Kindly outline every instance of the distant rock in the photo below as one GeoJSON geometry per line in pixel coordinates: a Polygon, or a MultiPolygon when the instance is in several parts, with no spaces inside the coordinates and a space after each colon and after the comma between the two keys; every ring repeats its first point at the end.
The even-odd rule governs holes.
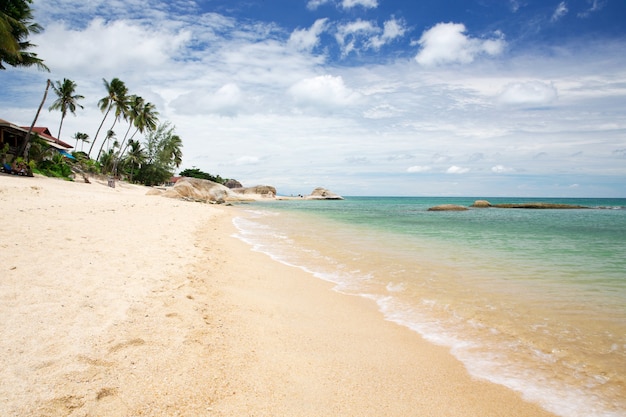
{"type": "Polygon", "coordinates": [[[228,179],[223,185],[230,189],[243,188],[243,185],[238,181],[234,179],[228,179]]]}
{"type": "Polygon", "coordinates": [[[235,188],[231,190],[236,194],[245,195],[251,197],[258,196],[262,198],[275,198],[276,194],[276,188],[272,186],[264,185],[257,185],[257,186],[241,188],[235,188]]]}
{"type": "Polygon", "coordinates": [[[240,199],[230,189],[220,184],[208,180],[188,177],[183,177],[177,181],[174,186],[161,193],[162,196],[181,199],[191,201],[211,203],[223,203],[227,201],[232,201],[240,199]]]}
{"type": "Polygon", "coordinates": [[[332,192],[322,187],[318,187],[313,190],[311,194],[305,197],[306,199],[313,200],[343,200],[343,197],[332,192]]]}
{"type": "Polygon", "coordinates": [[[486,200],[476,200],[471,206],[471,207],[480,208],[487,208],[492,206],[490,202],[486,200]]]}
{"type": "Polygon", "coordinates": [[[492,207],[501,208],[506,208],[529,209],[585,209],[590,208],[585,206],[564,204],[551,203],[539,202],[532,202],[528,203],[512,203],[496,204],[492,207]]]}
{"type": "Polygon", "coordinates": [[[445,204],[436,206],[428,208],[428,211],[467,211],[468,209],[467,207],[451,204],[445,204]]]}

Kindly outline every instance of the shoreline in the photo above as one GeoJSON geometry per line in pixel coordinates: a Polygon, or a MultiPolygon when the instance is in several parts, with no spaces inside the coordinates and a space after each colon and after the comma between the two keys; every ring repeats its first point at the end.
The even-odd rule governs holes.
{"type": "Polygon", "coordinates": [[[552,416],[505,387],[472,378],[448,350],[425,341],[417,333],[384,319],[373,301],[332,291],[332,285],[296,268],[276,262],[234,237],[233,219],[241,208],[206,205],[147,195],[148,188],[120,183],[114,190],[101,183],[70,183],[44,178],[19,178],[0,175],[0,228],[1,301],[0,348],[3,352],[0,371],[0,396],[7,399],[0,407],[2,415],[90,416],[165,415],[180,414],[210,416],[428,415],[465,416],[552,416]]]}

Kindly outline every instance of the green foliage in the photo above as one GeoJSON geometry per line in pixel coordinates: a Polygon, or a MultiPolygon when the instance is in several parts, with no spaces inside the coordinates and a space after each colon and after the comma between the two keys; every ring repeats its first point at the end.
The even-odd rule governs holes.
{"type": "Polygon", "coordinates": [[[142,164],[136,176],[137,180],[147,185],[152,185],[164,183],[174,174],[174,169],[178,167],[182,162],[182,140],[174,131],[174,127],[167,122],[158,126],[156,130],[150,131],[146,139],[145,146],[143,151],[145,163],[142,164]]]}
{"type": "Polygon", "coordinates": [[[38,24],[33,21],[33,13],[30,7],[32,0],[3,0],[0,4],[0,70],[6,69],[5,64],[16,67],[25,67],[36,66],[40,69],[48,71],[42,59],[38,58],[36,53],[27,51],[34,46],[27,40],[30,34],[41,32],[43,28],[38,24]]]}
{"type": "Polygon", "coordinates": [[[61,154],[57,153],[50,159],[48,159],[38,162],[35,169],[35,172],[51,177],[63,178],[69,180],[72,173],[72,170],[70,165],[61,154]]]}
{"type": "Polygon", "coordinates": [[[1,149],[0,150],[0,162],[4,163],[6,162],[6,158],[9,151],[10,147],[8,143],[5,143],[4,147],[1,149]]]}
{"type": "Polygon", "coordinates": [[[170,179],[172,175],[171,171],[169,171],[162,166],[157,164],[146,164],[141,166],[135,177],[137,181],[146,185],[151,186],[165,183],[170,179]]]}
{"type": "Polygon", "coordinates": [[[30,144],[29,155],[29,159],[38,163],[48,159],[52,159],[57,152],[47,144],[47,142],[35,134],[35,135],[31,137],[30,144]]]}
{"type": "Polygon", "coordinates": [[[76,109],[78,107],[83,108],[83,105],[78,104],[78,100],[84,99],[83,95],[75,94],[76,84],[74,81],[64,78],[62,82],[56,80],[56,84],[52,84],[52,89],[58,97],[49,108],[50,111],[55,110],[61,111],[61,119],[57,136],[57,138],[61,139],[61,132],[63,121],[66,116],[68,111],[75,115],[76,109]]]}
{"type": "Polygon", "coordinates": [[[197,178],[209,180],[220,184],[224,184],[226,180],[222,178],[218,175],[214,176],[209,173],[204,172],[196,168],[186,169],[180,172],[180,176],[197,178]]]}

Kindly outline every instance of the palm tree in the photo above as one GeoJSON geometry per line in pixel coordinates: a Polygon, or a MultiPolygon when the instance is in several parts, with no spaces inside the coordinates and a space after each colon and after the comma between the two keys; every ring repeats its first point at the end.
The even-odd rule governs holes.
{"type": "Polygon", "coordinates": [[[76,140],[76,144],[75,149],[77,149],[79,139],[81,142],[81,151],[82,153],[84,143],[89,143],[89,135],[85,133],[80,132],[76,132],[72,138],[76,140]]]}
{"type": "Polygon", "coordinates": [[[135,141],[131,139],[128,143],[129,150],[125,158],[124,162],[130,166],[130,173],[129,182],[133,183],[132,182],[134,173],[134,167],[140,167],[146,160],[146,156],[143,150],[139,141],[135,141]]]}
{"type": "MultiPolygon", "coordinates": [[[[115,115],[114,120],[109,132],[112,132],[117,122],[122,118],[126,121],[128,119],[129,105],[129,99],[127,95],[126,96],[127,90],[124,86],[123,94],[120,92],[113,103],[113,107],[115,108],[115,115]]],[[[104,146],[104,141],[101,145],[97,158],[99,158],[104,146]]]]}
{"type": "Polygon", "coordinates": [[[51,80],[49,78],[46,82],[46,86],[42,100],[39,106],[34,119],[27,133],[24,141],[17,155],[23,155],[24,159],[28,159],[28,155],[29,147],[31,139],[31,134],[39,116],[41,110],[46,100],[49,88],[51,84],[51,80]]]}
{"type": "MultiPolygon", "coordinates": [[[[156,110],[155,105],[149,102],[145,102],[142,97],[131,96],[132,99],[130,107],[129,118],[131,118],[136,129],[135,130],[130,138],[132,140],[138,132],[143,134],[146,131],[154,131],[157,127],[159,113],[156,110]]],[[[123,145],[121,155],[126,149],[123,145]]],[[[126,140],[126,136],[122,144],[122,146],[126,140]]]]}
{"type": "Polygon", "coordinates": [[[128,115],[129,123],[129,127],[123,140],[116,158],[113,169],[114,174],[116,172],[119,161],[137,132],[152,131],[156,129],[158,118],[158,113],[153,103],[145,102],[143,98],[135,95],[131,95],[129,101],[128,115]],[[124,144],[133,124],[136,128],[125,147],[124,144]]]}
{"type": "Polygon", "coordinates": [[[76,84],[74,81],[64,78],[63,82],[56,81],[56,85],[52,83],[52,88],[58,97],[49,108],[50,111],[55,110],[61,110],[61,120],[57,137],[57,139],[60,139],[63,122],[68,110],[75,115],[76,107],[84,108],[76,101],[84,99],[84,96],[75,94],[76,84]]]}
{"type": "Polygon", "coordinates": [[[88,153],[88,156],[90,156],[97,139],[99,133],[110,111],[115,104],[116,107],[118,102],[124,102],[128,91],[123,81],[122,81],[117,78],[113,78],[110,83],[103,79],[104,86],[107,91],[107,96],[103,97],[98,103],[100,110],[105,113],[104,117],[95,135],[88,153]]]}
{"type": "Polygon", "coordinates": [[[28,49],[34,46],[28,40],[28,36],[32,33],[40,33],[43,29],[40,25],[32,21],[33,17],[32,11],[30,7],[32,0],[0,0],[0,70],[6,69],[3,62],[11,66],[18,67],[18,66],[25,67],[36,66],[42,70],[49,71],[42,59],[38,58],[36,53],[28,52],[28,49]]]}
{"type": "Polygon", "coordinates": [[[163,161],[168,161],[168,163],[174,165],[177,169],[182,163],[182,139],[177,135],[173,134],[166,138],[162,144],[162,155],[163,161]]]}
{"type": "MultiPolygon", "coordinates": [[[[110,129],[107,133],[107,134],[103,143],[103,144],[106,143],[107,145],[107,152],[111,151],[110,150],[110,141],[115,138],[116,134],[115,131],[111,130],[110,129]]],[[[114,141],[114,143],[117,143],[117,141],[114,141]]]]}

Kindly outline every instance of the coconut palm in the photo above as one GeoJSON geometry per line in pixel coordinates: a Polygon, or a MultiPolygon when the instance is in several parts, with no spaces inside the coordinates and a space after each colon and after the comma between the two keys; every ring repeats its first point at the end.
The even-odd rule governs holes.
{"type": "Polygon", "coordinates": [[[97,140],[97,138],[99,133],[111,109],[115,106],[117,115],[118,109],[125,106],[121,103],[125,103],[128,90],[123,81],[122,81],[117,78],[113,78],[110,83],[103,79],[104,86],[107,91],[107,96],[103,97],[98,103],[100,109],[105,115],[95,135],[88,153],[89,157],[97,140]]]}
{"type": "Polygon", "coordinates": [[[158,118],[158,113],[153,103],[145,102],[143,98],[135,95],[131,95],[129,100],[128,115],[129,123],[129,127],[123,140],[115,161],[113,171],[116,172],[118,164],[126,149],[137,133],[137,132],[152,131],[156,129],[158,118]],[[130,138],[128,143],[124,146],[127,137],[133,124],[135,126],[135,130],[130,138]]]}
{"type": "Polygon", "coordinates": [[[29,147],[31,140],[31,134],[39,116],[41,110],[47,98],[48,91],[51,84],[52,84],[50,78],[46,82],[46,86],[42,100],[39,106],[34,119],[27,133],[24,141],[17,155],[23,155],[24,159],[28,159],[28,155],[29,147]]]}
{"type": "Polygon", "coordinates": [[[111,140],[114,140],[114,144],[115,143],[117,143],[117,141],[113,139],[115,139],[116,134],[115,131],[111,130],[110,129],[107,133],[107,134],[103,143],[103,144],[106,143],[107,145],[107,152],[109,152],[111,148],[110,145],[111,140]]]}
{"type": "Polygon", "coordinates": [[[76,140],[76,144],[75,149],[77,149],[78,143],[80,140],[81,142],[81,151],[82,153],[84,143],[89,143],[89,135],[85,133],[80,132],[76,132],[72,138],[76,140]]]}
{"type": "Polygon", "coordinates": [[[146,156],[144,151],[141,146],[140,142],[131,139],[128,143],[128,147],[129,149],[124,160],[125,164],[129,165],[130,171],[129,180],[132,184],[135,167],[140,167],[146,160],[146,156]]]}
{"type": "MultiPolygon", "coordinates": [[[[143,134],[146,131],[154,131],[157,126],[159,112],[156,111],[155,105],[149,102],[145,102],[142,97],[132,96],[129,114],[129,118],[132,118],[133,123],[135,130],[130,138],[132,140],[138,132],[143,134]]],[[[126,149],[123,145],[125,140],[122,143],[122,154],[126,149]]]]}
{"type": "Polygon", "coordinates": [[[64,78],[63,82],[59,81],[56,81],[56,85],[52,83],[52,88],[58,97],[49,108],[50,111],[55,110],[61,110],[61,119],[57,138],[61,139],[61,132],[63,121],[67,114],[68,110],[74,115],[77,107],[83,108],[83,105],[78,104],[78,100],[84,99],[83,95],[75,94],[76,84],[74,81],[64,78]]]}
{"type": "Polygon", "coordinates": [[[169,165],[170,164],[177,168],[182,164],[182,139],[178,135],[172,134],[163,141],[162,146],[162,155],[163,161],[169,161],[169,165]]]}
{"type": "Polygon", "coordinates": [[[33,17],[32,11],[30,7],[32,0],[0,0],[0,70],[6,69],[3,63],[16,67],[20,66],[24,67],[37,66],[39,69],[49,71],[42,59],[38,58],[36,53],[28,52],[28,50],[34,46],[28,40],[28,36],[33,33],[40,33],[43,29],[40,25],[32,21],[33,17]]]}

